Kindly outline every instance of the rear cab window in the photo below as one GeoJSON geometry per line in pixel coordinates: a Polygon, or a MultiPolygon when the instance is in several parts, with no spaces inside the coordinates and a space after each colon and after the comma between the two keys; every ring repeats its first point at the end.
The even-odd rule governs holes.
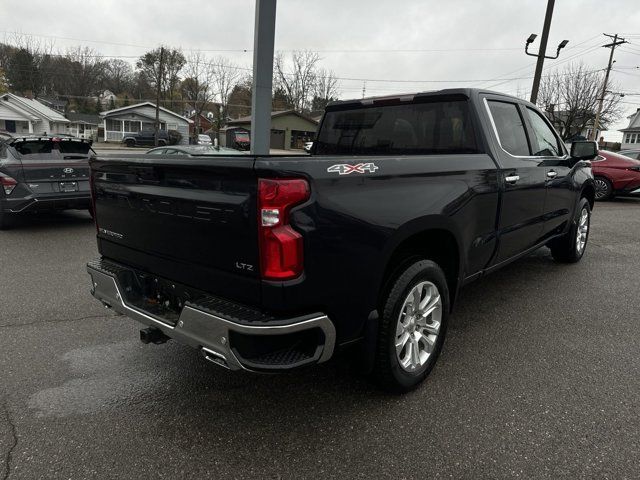
{"type": "Polygon", "coordinates": [[[316,154],[333,155],[409,155],[432,154],[465,154],[480,153],[468,99],[464,97],[449,99],[439,98],[435,97],[419,97],[406,103],[399,100],[384,101],[384,104],[354,104],[338,105],[336,109],[327,109],[314,147],[316,154]]]}

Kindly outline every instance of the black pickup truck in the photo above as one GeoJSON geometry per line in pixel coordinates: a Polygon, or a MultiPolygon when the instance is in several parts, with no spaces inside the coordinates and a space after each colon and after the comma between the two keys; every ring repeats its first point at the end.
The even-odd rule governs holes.
{"type": "Polygon", "coordinates": [[[575,142],[570,153],[543,114],[533,105],[518,98],[476,89],[452,89],[434,92],[331,103],[326,109],[311,156],[180,157],[140,156],[91,160],[92,187],[100,258],[88,264],[93,295],[109,307],[149,326],[140,332],[143,342],[161,343],[170,337],[199,349],[208,360],[233,370],[281,371],[330,360],[339,349],[355,347],[364,367],[386,388],[405,392],[420,383],[433,367],[443,343],[450,312],[461,287],[544,245],[558,262],[578,262],[585,252],[595,192],[589,159],[596,157],[596,142],[575,142]]]}

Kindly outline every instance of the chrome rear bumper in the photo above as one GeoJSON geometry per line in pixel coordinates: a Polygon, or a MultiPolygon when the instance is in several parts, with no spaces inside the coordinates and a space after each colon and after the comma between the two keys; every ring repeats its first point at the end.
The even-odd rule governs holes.
{"type": "Polygon", "coordinates": [[[118,276],[110,266],[122,269],[119,265],[101,260],[87,264],[87,270],[92,280],[91,292],[94,297],[110,308],[145,325],[157,328],[169,337],[200,350],[207,360],[232,370],[270,371],[287,370],[309,364],[325,362],[330,359],[334,352],[336,335],[334,325],[326,315],[320,313],[301,317],[279,319],[271,324],[267,322],[256,322],[252,325],[242,324],[201,309],[197,305],[186,303],[182,309],[178,319],[174,324],[128,304],[121,293],[125,291],[119,280],[118,276]],[[311,331],[315,329],[320,331],[319,340],[310,353],[302,354],[286,351],[268,353],[260,358],[244,358],[234,344],[234,333],[244,335],[256,342],[260,342],[260,336],[281,336],[311,331]]]}

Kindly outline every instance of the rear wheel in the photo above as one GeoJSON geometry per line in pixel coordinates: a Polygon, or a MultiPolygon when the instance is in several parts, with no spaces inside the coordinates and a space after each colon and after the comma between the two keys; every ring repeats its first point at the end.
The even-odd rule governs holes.
{"type": "Polygon", "coordinates": [[[167,144],[166,140],[162,139],[161,139],[159,140],[158,141],[158,146],[166,146],[167,144]]]}
{"type": "Polygon", "coordinates": [[[611,182],[607,179],[603,177],[595,177],[594,181],[596,189],[595,195],[595,199],[603,201],[611,199],[613,196],[613,188],[611,182]]]}
{"type": "Polygon", "coordinates": [[[135,147],[136,143],[134,139],[126,139],[125,143],[127,147],[135,147]]]}
{"type": "Polygon", "coordinates": [[[550,245],[552,256],[557,261],[565,263],[577,263],[582,257],[586,249],[589,234],[591,211],[588,201],[582,197],[576,211],[576,216],[568,233],[561,237],[554,240],[550,245]]]}
{"type": "Polygon", "coordinates": [[[373,373],[376,380],[383,388],[396,392],[406,392],[418,386],[431,371],[441,350],[445,335],[449,311],[449,294],[445,276],[441,268],[434,262],[427,260],[421,260],[412,264],[398,277],[384,301],[373,373]]]}

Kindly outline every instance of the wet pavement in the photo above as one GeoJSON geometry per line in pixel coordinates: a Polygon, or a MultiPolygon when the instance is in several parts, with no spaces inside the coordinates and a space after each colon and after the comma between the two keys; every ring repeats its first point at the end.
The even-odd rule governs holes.
{"type": "Polygon", "coordinates": [[[452,320],[442,356],[427,382],[414,393],[399,397],[381,393],[346,363],[333,363],[282,376],[231,373],[204,361],[196,351],[172,342],[160,346],[144,345],[137,341],[139,326],[130,320],[110,314],[89,295],[84,263],[96,256],[94,227],[86,213],[66,213],[25,218],[15,229],[0,233],[0,479],[172,478],[639,478],[640,468],[640,364],[638,271],[640,266],[640,200],[621,200],[596,206],[587,254],[581,263],[569,266],[554,264],[546,248],[464,289],[452,320]]]}

